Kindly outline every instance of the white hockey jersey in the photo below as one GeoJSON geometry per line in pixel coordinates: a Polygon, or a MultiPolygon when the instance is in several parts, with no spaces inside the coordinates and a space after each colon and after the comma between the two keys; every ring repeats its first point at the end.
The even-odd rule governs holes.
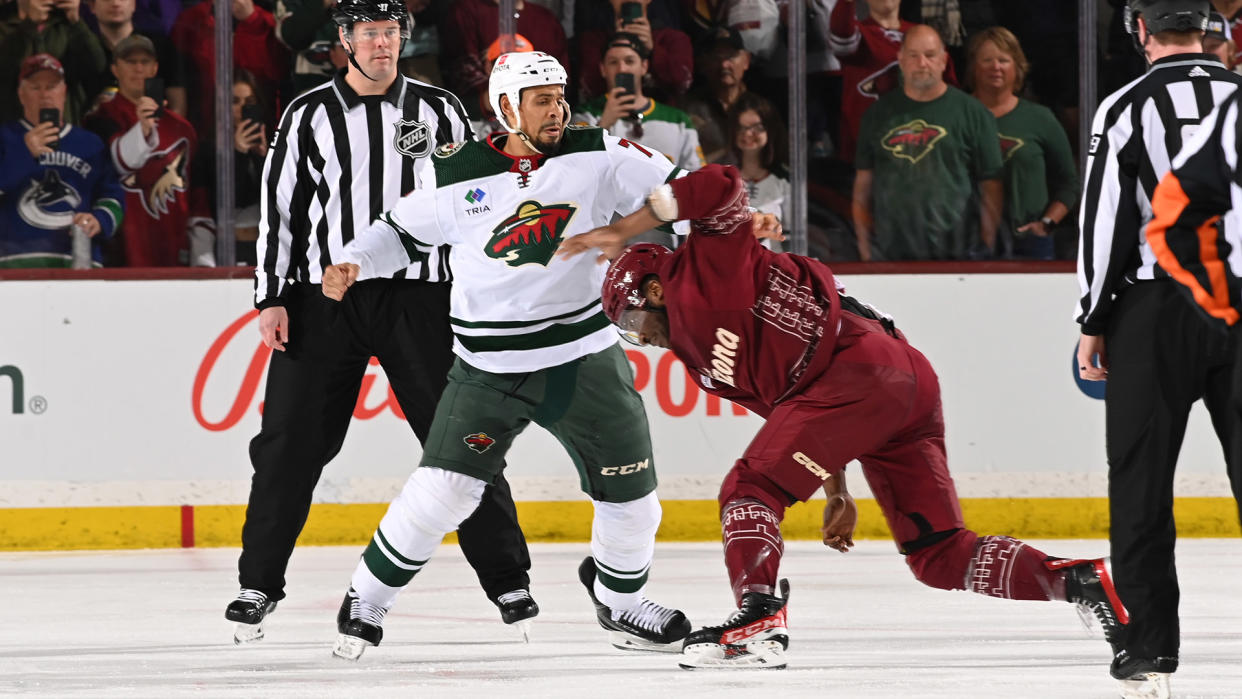
{"type": "Polygon", "coordinates": [[[528,372],[559,365],[602,350],[617,342],[617,335],[602,310],[600,295],[605,269],[591,253],[565,260],[554,256],[561,240],[610,223],[615,213],[628,214],[640,208],[651,189],[684,173],[661,154],[593,127],[568,127],[559,154],[513,157],[500,150],[506,135],[439,148],[434,155],[435,186],[412,191],[345,247],[341,261],[360,265],[360,279],[387,276],[441,244],[453,245],[450,259],[454,279],[450,305],[455,354],[471,365],[493,373],[528,372]]]}

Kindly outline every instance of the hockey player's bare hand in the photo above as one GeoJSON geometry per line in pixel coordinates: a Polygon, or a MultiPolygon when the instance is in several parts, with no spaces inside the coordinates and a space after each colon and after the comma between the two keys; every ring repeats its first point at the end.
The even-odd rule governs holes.
{"type": "Polygon", "coordinates": [[[823,543],[827,546],[843,553],[848,552],[854,545],[853,536],[857,522],[858,515],[856,505],[852,497],[847,493],[839,493],[828,498],[823,511],[823,525],[821,529],[823,543]]]}
{"type": "Polygon", "coordinates": [[[322,291],[324,295],[337,301],[341,301],[348,288],[354,284],[358,277],[360,270],[358,265],[350,263],[342,263],[326,267],[323,272],[322,291]]]}
{"type": "Polygon", "coordinates": [[[59,127],[51,122],[42,122],[29,130],[24,137],[25,144],[34,158],[38,158],[42,155],[52,153],[53,149],[48,145],[59,139],[59,127]]]}
{"type": "Polygon", "coordinates": [[[756,212],[753,216],[753,234],[758,239],[770,239],[778,241],[782,241],[786,240],[779,218],[775,214],[760,213],[756,212]]]}
{"type": "Polygon", "coordinates": [[[558,249],[557,255],[565,260],[594,248],[601,251],[596,262],[602,263],[615,258],[621,254],[628,238],[611,226],[604,226],[563,240],[558,249]]]}
{"type": "Polygon", "coordinates": [[[1108,373],[1108,360],[1105,348],[1105,341],[1103,335],[1092,335],[1082,334],[1078,346],[1077,355],[1080,379],[1092,381],[1106,381],[1108,373]]]}
{"type": "Polygon", "coordinates": [[[274,306],[263,309],[259,316],[259,328],[262,340],[267,347],[280,351],[285,351],[289,336],[289,320],[287,310],[282,306],[274,306]]]}

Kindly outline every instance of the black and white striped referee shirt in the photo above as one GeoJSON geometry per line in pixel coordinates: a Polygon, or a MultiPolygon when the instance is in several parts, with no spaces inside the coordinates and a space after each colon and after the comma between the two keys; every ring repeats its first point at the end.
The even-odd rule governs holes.
{"type": "MultiPolygon", "coordinates": [[[[287,106],[264,165],[254,302],[259,309],[278,304],[289,282],[321,283],[323,269],[337,261],[344,246],[383,212],[394,207],[401,196],[421,186],[425,178],[433,176],[429,158],[438,145],[474,139],[463,107],[451,92],[399,75],[385,95],[360,96],[347,85],[342,70],[330,81],[297,97],[287,106]]],[[[396,277],[429,281],[451,281],[446,245],[397,273],[396,277]]]]}
{"type": "Polygon", "coordinates": [[[1106,98],[1100,106],[1094,120],[1081,207],[1078,273],[1081,291],[1076,317],[1086,335],[1103,334],[1114,296],[1129,284],[1167,277],[1147,242],[1143,229],[1152,217],[1151,197],[1159,181],[1170,169],[1172,160],[1210,112],[1242,85],[1242,77],[1227,70],[1214,56],[1189,52],[1156,60],[1147,73],[1106,98]]]}

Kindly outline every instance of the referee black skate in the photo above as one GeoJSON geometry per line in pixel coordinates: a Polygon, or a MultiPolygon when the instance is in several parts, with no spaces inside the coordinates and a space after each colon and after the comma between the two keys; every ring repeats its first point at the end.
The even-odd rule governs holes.
{"type": "MultiPolygon", "coordinates": [[[[322,272],[358,232],[430,175],[429,159],[435,147],[474,138],[459,100],[450,92],[398,75],[396,64],[412,21],[403,4],[376,0],[342,0],[333,15],[351,64],[325,84],[296,98],[287,107],[265,164],[255,297],[263,342],[274,349],[268,371],[261,431],[250,443],[253,476],[239,562],[240,593],[225,612],[236,624],[235,643],[262,639],[264,619],[284,596],[286,566],[307,516],[322,469],[341,449],[370,356],[377,357],[416,436],[424,443],[453,358],[448,314],[451,277],[448,246],[438,248],[390,278],[360,283],[344,304],[330,301],[319,291],[322,272]]],[[[523,625],[539,611],[529,592],[529,555],[506,480],[502,477],[486,490],[479,508],[457,530],[462,550],[505,623],[523,625]]]]}
{"type": "Polygon", "coordinates": [[[1128,613],[1110,670],[1123,684],[1123,696],[1167,697],[1169,676],[1177,669],[1179,652],[1178,585],[1174,564],[1173,480],[1176,462],[1193,402],[1203,399],[1226,453],[1230,450],[1229,406],[1234,348],[1229,336],[1209,326],[1173,283],[1143,235],[1151,217],[1153,192],[1175,157],[1216,105],[1236,91],[1242,79],[1201,49],[1210,9],[1208,0],[1129,0],[1124,11],[1125,27],[1150,64],[1148,73],[1106,98],[1096,112],[1080,216],[1079,276],[1082,294],[1076,314],[1082,329],[1078,352],[1079,373],[1086,380],[1106,380],[1106,449],[1109,466],[1110,534],[1112,572],[1118,594],[1128,613]]]}

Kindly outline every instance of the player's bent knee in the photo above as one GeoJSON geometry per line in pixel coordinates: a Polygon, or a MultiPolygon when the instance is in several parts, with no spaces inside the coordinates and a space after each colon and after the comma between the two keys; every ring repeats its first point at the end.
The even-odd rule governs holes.
{"type": "Polygon", "coordinates": [[[917,580],[933,588],[949,590],[965,589],[967,576],[975,552],[977,535],[966,528],[951,531],[934,533],[903,545],[907,563],[917,580]]]}
{"type": "Polygon", "coordinates": [[[604,547],[631,547],[637,544],[648,545],[653,541],[662,517],[662,508],[655,493],[650,493],[639,498],[621,503],[595,501],[595,522],[593,538],[604,547]]]}
{"type": "Polygon", "coordinates": [[[477,509],[486,486],[485,482],[471,476],[434,467],[423,466],[415,470],[408,480],[399,498],[403,508],[403,514],[422,527],[430,531],[443,532],[455,531],[461,523],[477,509]]]}
{"type": "Polygon", "coordinates": [[[731,503],[748,499],[757,500],[775,512],[781,518],[787,506],[793,502],[791,496],[765,475],[754,469],[743,459],[739,459],[724,479],[718,497],[718,503],[721,514],[731,503]]]}

